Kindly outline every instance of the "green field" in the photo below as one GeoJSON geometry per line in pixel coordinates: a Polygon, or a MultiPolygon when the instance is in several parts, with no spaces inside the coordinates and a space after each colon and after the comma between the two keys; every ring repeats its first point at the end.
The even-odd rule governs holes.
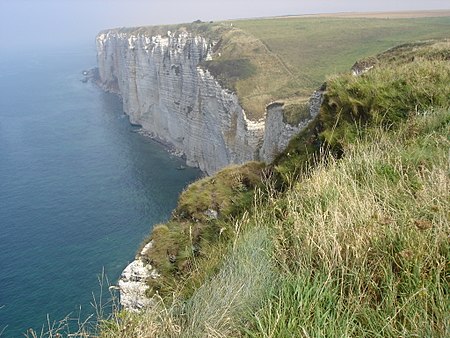
{"type": "Polygon", "coordinates": [[[413,41],[450,37],[450,17],[398,19],[364,18],[339,18],[325,17],[308,18],[295,17],[291,18],[247,20],[233,21],[233,33],[228,32],[224,39],[227,43],[219,49],[221,56],[218,60],[247,59],[257,68],[254,74],[238,80],[234,86],[238,95],[249,116],[256,119],[261,117],[267,103],[277,100],[298,101],[306,98],[332,74],[348,71],[357,60],[369,56],[374,55],[400,44],[413,41]]]}

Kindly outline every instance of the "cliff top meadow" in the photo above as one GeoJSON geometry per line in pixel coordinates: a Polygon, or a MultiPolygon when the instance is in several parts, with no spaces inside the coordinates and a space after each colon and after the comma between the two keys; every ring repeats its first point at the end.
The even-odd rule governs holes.
{"type": "Polygon", "coordinates": [[[269,65],[265,66],[254,76],[237,83],[237,92],[248,111],[263,112],[262,105],[275,100],[284,100],[288,103],[308,98],[313,90],[317,89],[329,75],[346,71],[351,68],[355,61],[368,56],[375,55],[395,46],[410,41],[424,40],[448,37],[450,29],[450,16],[444,17],[398,19],[394,18],[373,18],[311,17],[305,18],[299,17],[269,20],[255,20],[237,21],[234,25],[260,40],[266,48],[262,49],[271,57],[269,65]]]}

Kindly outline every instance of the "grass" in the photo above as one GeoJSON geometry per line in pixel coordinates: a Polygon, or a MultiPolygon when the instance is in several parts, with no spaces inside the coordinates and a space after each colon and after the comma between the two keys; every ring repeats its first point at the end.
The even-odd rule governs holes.
{"type": "Polygon", "coordinates": [[[447,53],[450,48],[449,40],[439,40],[425,43],[403,45],[379,55],[374,59],[375,68],[361,76],[354,76],[348,73],[333,76],[327,80],[324,100],[318,117],[304,130],[291,141],[286,151],[275,160],[276,170],[286,183],[303,170],[304,164],[313,159],[321,149],[325,148],[337,155],[341,154],[346,144],[350,144],[360,137],[370,126],[381,125],[389,129],[407,119],[409,115],[418,112],[426,112],[440,107],[445,108],[450,107],[450,66],[447,53]]]}
{"type": "MultiPolygon", "coordinates": [[[[450,326],[448,261],[450,256],[449,197],[448,150],[450,146],[450,117],[448,109],[412,116],[394,131],[387,131],[383,128],[374,128],[358,141],[346,147],[345,156],[340,159],[320,162],[283,193],[271,189],[271,182],[266,181],[271,194],[256,194],[253,212],[245,214],[234,222],[236,236],[223,247],[212,246],[209,253],[222,256],[214,272],[187,298],[174,291],[171,299],[159,299],[156,305],[139,314],[122,312],[103,324],[100,337],[347,337],[446,337],[450,326]]],[[[197,261],[196,269],[204,269],[210,261],[197,261]]]]}
{"type": "Polygon", "coordinates": [[[287,123],[293,126],[297,126],[301,121],[306,120],[310,118],[310,106],[309,102],[295,102],[297,103],[285,105],[283,109],[283,122],[287,123]]]}
{"type": "Polygon", "coordinates": [[[449,290],[448,261],[450,256],[449,195],[448,155],[450,131],[449,110],[412,117],[395,132],[387,132],[381,129],[374,130],[362,140],[347,147],[343,159],[320,163],[314,170],[306,175],[271,207],[278,219],[270,226],[276,229],[275,240],[276,254],[284,277],[278,288],[254,317],[254,328],[249,335],[255,337],[319,337],[328,336],[369,337],[427,336],[442,337],[447,336],[450,322],[448,294],[449,290]]]}
{"type": "MultiPolygon", "coordinates": [[[[257,38],[265,46],[255,51],[252,60],[259,67],[256,75],[238,83],[238,94],[246,110],[261,113],[268,102],[281,99],[289,101],[298,97],[307,97],[324,82],[329,75],[347,71],[355,61],[381,52],[398,45],[412,41],[432,39],[446,38],[450,29],[450,17],[399,19],[360,18],[288,18],[241,20],[233,22],[234,26],[257,38]],[[267,62],[260,62],[259,58],[264,58],[267,62]]],[[[242,48],[249,52],[244,44],[242,48]]]]}

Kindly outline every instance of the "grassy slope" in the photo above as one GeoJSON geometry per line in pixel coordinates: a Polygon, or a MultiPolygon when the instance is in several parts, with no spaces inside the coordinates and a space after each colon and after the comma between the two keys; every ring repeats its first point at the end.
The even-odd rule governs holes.
{"type": "MultiPolygon", "coordinates": [[[[448,41],[431,45],[413,45],[398,50],[395,59],[392,53],[381,56],[375,69],[360,77],[339,76],[329,80],[326,100],[317,121],[320,126],[316,131],[293,140],[290,149],[278,159],[277,170],[293,171],[307,157],[295,156],[312,137],[322,137],[322,145],[333,151],[311,166],[305,165],[299,176],[290,175],[289,188],[279,191],[272,179],[268,179],[264,188],[256,183],[258,168],[256,162],[245,168],[226,169],[223,173],[195,184],[185,192],[174,218],[195,219],[189,230],[198,223],[203,224],[206,236],[199,254],[190,257],[190,272],[172,281],[166,297],[142,315],[122,313],[103,324],[102,337],[154,337],[316,337],[327,336],[378,337],[419,336],[445,337],[449,329],[449,267],[450,251],[448,150],[450,146],[450,107],[448,41]],[[226,209],[227,218],[216,220],[203,219],[203,210],[218,203],[226,209]],[[251,188],[256,190],[253,204],[248,198],[251,188]],[[203,201],[200,210],[195,207],[196,195],[203,201]],[[228,209],[227,198],[238,207],[228,209]],[[378,95],[372,100],[364,101],[374,93],[378,95]],[[346,133],[350,126],[356,126],[356,130],[346,133]]],[[[194,247],[196,243],[187,237],[187,247],[194,247]]]]}
{"type": "Polygon", "coordinates": [[[448,156],[450,129],[449,111],[445,110],[420,116],[412,116],[394,132],[388,133],[377,128],[361,140],[346,147],[344,156],[340,161],[333,160],[320,164],[272,204],[271,228],[275,229],[275,256],[285,272],[273,294],[256,314],[251,336],[276,337],[372,337],[425,336],[444,337],[448,332],[449,326],[448,272],[450,220],[448,156]]]}
{"type": "MultiPolygon", "coordinates": [[[[239,167],[231,167],[191,185],[183,194],[170,222],[155,228],[152,236],[155,240],[154,250],[148,258],[165,276],[152,282],[156,304],[142,313],[114,312],[108,320],[99,320],[99,337],[363,337],[446,337],[450,328],[449,302],[450,214],[448,151],[450,147],[450,47],[447,40],[432,44],[411,44],[379,56],[374,69],[357,78],[344,74],[328,79],[324,103],[317,119],[294,140],[270,170],[255,162],[239,167]],[[218,218],[212,217],[208,209],[218,210],[218,218]],[[310,161],[312,153],[317,154],[316,161],[310,161]]],[[[43,333],[41,337],[54,337],[69,327],[65,324],[59,328],[43,333]]]]}
{"type": "Polygon", "coordinates": [[[393,337],[406,336],[429,337],[445,337],[449,328],[449,298],[448,261],[450,257],[449,236],[448,152],[450,131],[449,110],[441,110],[425,116],[416,115],[400,125],[394,133],[375,128],[364,139],[349,146],[343,159],[320,164],[281,196],[276,192],[264,203],[256,206],[253,213],[237,222],[240,231],[229,245],[218,272],[206,280],[187,301],[176,296],[171,302],[160,302],[140,315],[123,313],[104,327],[101,337],[139,337],[393,337]]]}

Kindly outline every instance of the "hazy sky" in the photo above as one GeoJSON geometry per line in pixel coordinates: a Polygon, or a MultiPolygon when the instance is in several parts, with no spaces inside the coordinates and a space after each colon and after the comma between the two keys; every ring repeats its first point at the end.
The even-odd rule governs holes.
{"type": "Polygon", "coordinates": [[[199,19],[204,21],[279,15],[358,11],[380,11],[403,10],[436,9],[450,9],[450,0],[342,0],[157,0],[0,0],[0,51],[4,48],[20,47],[37,44],[46,45],[52,41],[71,43],[93,40],[98,31],[105,28],[127,26],[148,25],[166,23],[189,22],[199,19]]]}

